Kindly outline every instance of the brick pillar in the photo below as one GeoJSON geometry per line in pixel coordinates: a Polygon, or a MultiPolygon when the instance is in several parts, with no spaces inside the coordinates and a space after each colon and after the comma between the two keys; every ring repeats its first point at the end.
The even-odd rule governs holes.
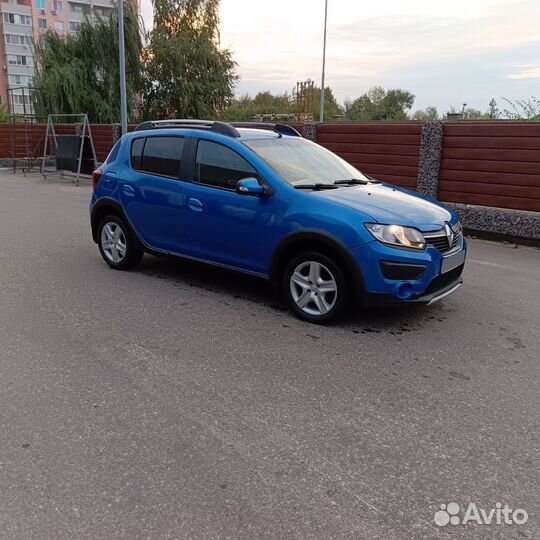
{"type": "Polygon", "coordinates": [[[417,191],[430,197],[437,198],[438,192],[438,186],[443,140],[443,122],[439,121],[431,121],[423,124],[422,128],[420,153],[417,183],[417,191]]]}
{"type": "Polygon", "coordinates": [[[315,123],[306,123],[303,125],[302,134],[303,138],[305,138],[314,142],[316,142],[317,138],[317,124],[315,123]]]}

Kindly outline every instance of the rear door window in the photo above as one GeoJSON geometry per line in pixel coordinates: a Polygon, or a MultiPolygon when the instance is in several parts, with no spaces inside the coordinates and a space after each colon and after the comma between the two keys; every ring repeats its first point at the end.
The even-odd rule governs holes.
{"type": "MultiPolygon", "coordinates": [[[[139,166],[139,170],[168,177],[178,178],[184,146],[184,137],[164,136],[162,137],[147,137],[143,148],[139,166]]],[[[132,147],[132,161],[134,160],[136,165],[136,156],[134,157],[134,144],[132,147]]]]}

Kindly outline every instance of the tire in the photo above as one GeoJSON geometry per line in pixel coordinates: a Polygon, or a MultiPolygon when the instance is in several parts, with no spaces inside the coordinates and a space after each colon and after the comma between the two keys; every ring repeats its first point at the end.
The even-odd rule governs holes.
{"type": "Polygon", "coordinates": [[[327,255],[317,252],[305,252],[293,258],[287,266],[283,278],[283,288],[288,304],[295,315],[302,320],[317,324],[324,324],[336,319],[342,315],[347,304],[348,292],[349,287],[343,271],[338,264],[327,255]]]}
{"type": "Polygon", "coordinates": [[[107,215],[101,221],[99,225],[97,239],[100,252],[106,263],[112,268],[118,270],[128,270],[136,266],[142,259],[144,252],[138,247],[133,238],[133,234],[131,230],[121,218],[115,215],[107,215]]]}

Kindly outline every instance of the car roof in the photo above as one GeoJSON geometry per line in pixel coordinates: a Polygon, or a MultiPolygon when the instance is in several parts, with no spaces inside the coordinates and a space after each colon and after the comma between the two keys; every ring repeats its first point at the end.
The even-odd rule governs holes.
{"type": "Polygon", "coordinates": [[[279,139],[283,137],[289,139],[296,139],[299,137],[294,137],[290,135],[284,135],[263,129],[249,129],[243,128],[237,129],[241,137],[229,137],[220,133],[214,133],[213,131],[196,129],[185,127],[187,128],[158,128],[150,130],[140,131],[133,131],[128,134],[134,136],[139,135],[145,137],[149,135],[153,136],[158,135],[184,135],[188,134],[194,136],[200,135],[202,133],[221,139],[229,139],[235,141],[242,141],[254,139],[279,139]]]}
{"type": "Polygon", "coordinates": [[[187,135],[197,137],[202,133],[206,135],[204,138],[211,138],[222,141],[223,140],[240,141],[268,139],[278,139],[282,138],[291,139],[298,139],[299,137],[284,134],[280,134],[275,132],[263,129],[245,128],[237,128],[240,136],[235,138],[207,130],[203,130],[190,128],[155,128],[157,129],[130,132],[128,135],[135,137],[140,136],[144,137],[149,136],[178,135],[187,135]]]}
{"type": "Polygon", "coordinates": [[[165,120],[161,121],[146,121],[136,127],[133,137],[142,130],[146,134],[162,135],[174,133],[180,135],[198,136],[201,132],[206,134],[204,138],[214,138],[218,140],[228,139],[239,140],[266,139],[273,139],[285,137],[290,138],[297,138],[302,136],[294,129],[287,125],[279,124],[244,122],[228,123],[217,121],[195,120],[165,120]]]}

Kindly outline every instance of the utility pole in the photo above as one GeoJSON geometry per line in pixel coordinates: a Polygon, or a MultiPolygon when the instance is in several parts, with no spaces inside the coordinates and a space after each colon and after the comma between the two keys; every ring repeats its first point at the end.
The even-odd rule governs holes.
{"type": "Polygon", "coordinates": [[[324,122],[324,116],[325,94],[325,72],[326,50],[327,24],[328,0],[325,0],[325,9],[324,26],[323,49],[322,77],[321,88],[320,118],[320,122],[324,122]]]}
{"type": "Polygon", "coordinates": [[[125,61],[125,50],[124,27],[124,17],[123,0],[118,0],[118,24],[119,46],[119,67],[120,89],[121,128],[122,135],[127,133],[127,105],[126,84],[125,61]]]}

